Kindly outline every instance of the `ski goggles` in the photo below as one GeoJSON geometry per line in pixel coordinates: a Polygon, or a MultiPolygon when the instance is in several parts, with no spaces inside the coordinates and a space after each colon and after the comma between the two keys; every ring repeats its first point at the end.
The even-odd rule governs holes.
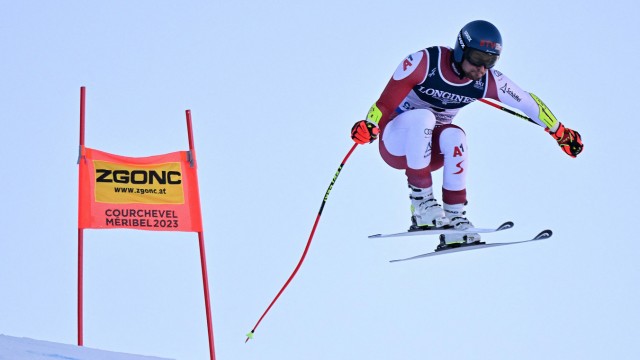
{"type": "Polygon", "coordinates": [[[495,64],[499,58],[499,55],[492,54],[480,51],[475,49],[469,48],[464,54],[464,58],[472,65],[478,67],[483,66],[487,69],[491,69],[495,64]]]}

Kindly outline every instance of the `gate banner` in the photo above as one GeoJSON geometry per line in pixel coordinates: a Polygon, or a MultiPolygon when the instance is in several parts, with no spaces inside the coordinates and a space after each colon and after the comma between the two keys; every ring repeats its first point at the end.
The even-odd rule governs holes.
{"type": "Polygon", "coordinates": [[[89,148],[82,147],[79,163],[79,204],[78,225],[80,229],[91,228],[95,229],[122,228],[157,231],[181,231],[198,232],[202,231],[202,225],[197,175],[197,168],[188,151],[182,151],[147,157],[128,157],[115,155],[89,148]]]}

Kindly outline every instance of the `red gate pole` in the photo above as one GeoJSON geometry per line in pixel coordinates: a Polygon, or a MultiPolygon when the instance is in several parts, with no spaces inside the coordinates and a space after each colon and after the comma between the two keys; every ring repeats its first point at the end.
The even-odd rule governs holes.
{"type": "MultiPolygon", "coordinates": [[[[78,296],[77,313],[78,329],[77,338],[78,346],[83,346],[83,229],[78,227],[78,296]]],[[[79,154],[78,162],[83,160],[82,158],[85,142],[85,98],[86,90],[84,86],[81,87],[80,102],[80,119],[79,154]]]]}
{"type": "Polygon", "coordinates": [[[209,292],[207,271],[204,238],[203,232],[198,232],[199,243],[202,273],[204,288],[205,304],[207,321],[208,333],[209,345],[210,359],[215,360],[215,353],[211,313],[209,292]]]}
{"type": "MultiPolygon", "coordinates": [[[[211,360],[215,360],[215,353],[213,331],[211,312],[209,290],[207,270],[205,249],[204,236],[203,231],[199,231],[198,234],[200,254],[202,273],[204,293],[205,305],[207,321],[208,334],[210,358],[211,360]]],[[[193,164],[197,164],[193,136],[191,117],[191,111],[186,109],[186,116],[189,144],[189,150],[193,164]]]]}

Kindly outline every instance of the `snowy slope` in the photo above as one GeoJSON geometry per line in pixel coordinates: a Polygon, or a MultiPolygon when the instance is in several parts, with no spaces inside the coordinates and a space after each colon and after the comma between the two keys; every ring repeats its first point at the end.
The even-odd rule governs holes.
{"type": "Polygon", "coordinates": [[[61,344],[51,342],[35,340],[27,338],[20,338],[0,335],[0,360],[48,360],[52,359],[77,360],[160,360],[165,359],[156,357],[135,355],[112,352],[71,345],[61,344]]]}

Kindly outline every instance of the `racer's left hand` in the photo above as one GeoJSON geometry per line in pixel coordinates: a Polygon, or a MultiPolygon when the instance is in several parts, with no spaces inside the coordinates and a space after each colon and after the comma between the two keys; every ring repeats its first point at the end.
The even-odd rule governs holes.
{"type": "Polygon", "coordinates": [[[546,131],[550,133],[552,137],[556,140],[563,151],[567,154],[573,158],[580,154],[583,149],[583,145],[580,134],[576,131],[566,127],[562,123],[558,123],[558,127],[556,131],[550,131],[547,127],[546,131]]]}

